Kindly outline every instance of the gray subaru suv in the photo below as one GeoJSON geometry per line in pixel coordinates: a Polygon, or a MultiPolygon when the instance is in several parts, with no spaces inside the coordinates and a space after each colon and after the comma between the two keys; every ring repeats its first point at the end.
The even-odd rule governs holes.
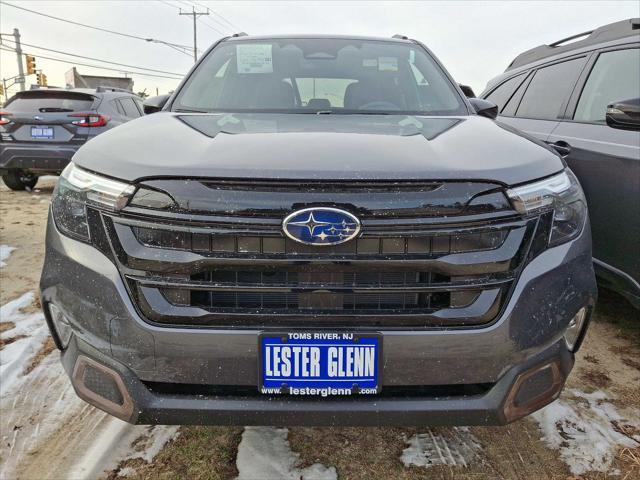
{"type": "Polygon", "coordinates": [[[116,126],[143,115],[142,99],[129,91],[112,87],[99,87],[94,89],[84,88],[65,89],[55,88],[39,88],[16,93],[0,111],[0,173],[6,186],[13,190],[32,189],[36,184],[40,175],[59,174],[67,165],[79,147],[96,136],[116,126]]]}
{"type": "Polygon", "coordinates": [[[434,56],[422,43],[400,36],[389,38],[309,36],[250,37],[240,33],[213,44],[171,96],[150,100],[147,111],[162,110],[106,132],[80,148],[62,175],[52,198],[41,284],[42,306],[65,368],[79,397],[128,422],[145,424],[362,425],[506,424],[544,406],[559,395],[586,330],[596,296],[587,208],[579,182],[557,152],[544,143],[495,122],[496,106],[485,100],[468,99],[434,56]]]}

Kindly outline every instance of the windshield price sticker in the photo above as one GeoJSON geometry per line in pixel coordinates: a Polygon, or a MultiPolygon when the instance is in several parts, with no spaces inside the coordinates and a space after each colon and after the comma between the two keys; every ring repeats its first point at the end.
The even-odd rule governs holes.
{"type": "Polygon", "coordinates": [[[378,67],[379,71],[398,71],[398,59],[395,57],[378,57],[378,67]]]}
{"type": "Polygon", "coordinates": [[[272,44],[245,44],[236,46],[237,67],[238,73],[243,74],[266,73],[273,73],[272,54],[272,44]]]}

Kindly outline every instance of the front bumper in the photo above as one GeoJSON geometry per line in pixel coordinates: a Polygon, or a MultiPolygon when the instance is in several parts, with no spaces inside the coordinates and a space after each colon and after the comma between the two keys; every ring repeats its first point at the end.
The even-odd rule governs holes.
{"type": "Polygon", "coordinates": [[[11,142],[4,142],[0,144],[0,174],[3,174],[12,169],[17,169],[47,173],[59,173],[64,169],[78,149],[83,145],[81,144],[68,145],[54,144],[34,144],[11,142]]]}
{"type": "MultiPolygon", "coordinates": [[[[548,365],[554,365],[553,388],[542,387],[535,409],[555,399],[573,365],[573,354],[569,352],[562,337],[572,317],[584,306],[591,310],[597,293],[590,253],[590,238],[588,228],[575,240],[545,251],[530,262],[522,271],[508,303],[497,320],[487,327],[450,330],[403,330],[383,331],[383,351],[382,388],[463,385],[489,385],[483,393],[475,395],[425,395],[319,399],[258,396],[258,330],[179,328],[169,328],[151,325],[142,319],[131,302],[119,272],[112,261],[93,247],[62,236],[49,219],[46,257],[41,283],[41,296],[48,322],[52,326],[47,306],[53,302],[64,312],[73,330],[70,345],[62,352],[62,361],[71,376],[80,357],[88,357],[116,372],[122,380],[133,406],[130,415],[121,415],[127,422],[147,424],[334,425],[481,425],[504,424],[529,412],[505,413],[516,384],[522,383],[522,375],[548,365]],[[255,387],[256,394],[195,394],[186,387],[177,393],[157,392],[148,386],[157,383],[179,385],[207,385],[255,387]]],[[[92,401],[75,386],[82,398],[92,401]]]]}

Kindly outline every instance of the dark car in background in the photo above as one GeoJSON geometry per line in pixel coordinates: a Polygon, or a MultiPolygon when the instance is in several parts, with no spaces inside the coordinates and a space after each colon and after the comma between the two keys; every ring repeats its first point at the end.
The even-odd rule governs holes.
{"type": "Polygon", "coordinates": [[[499,105],[499,122],[510,125],[554,146],[562,155],[583,186],[589,207],[593,238],[594,262],[602,285],[620,292],[636,306],[640,306],[640,19],[631,19],[612,24],[547,45],[536,47],[516,57],[504,73],[490,81],[482,97],[499,105]]]}
{"type": "Polygon", "coordinates": [[[19,92],[9,99],[0,112],[0,173],[5,184],[12,190],[22,190],[35,187],[38,176],[46,174],[58,174],[64,169],[80,146],[92,138],[116,126],[143,115],[142,99],[130,91],[109,87],[99,87],[95,89],[36,89],[19,92]]]}
{"type": "Polygon", "coordinates": [[[154,106],[163,109],[103,134],[82,147],[62,174],[52,198],[40,290],[43,309],[66,370],[79,397],[128,422],[153,424],[348,425],[505,424],[544,406],[558,396],[571,369],[595,302],[596,290],[588,216],[580,184],[553,148],[492,121],[495,104],[467,97],[425,45],[407,38],[307,36],[254,37],[238,35],[218,41],[201,59],[172,96],[154,106]]]}

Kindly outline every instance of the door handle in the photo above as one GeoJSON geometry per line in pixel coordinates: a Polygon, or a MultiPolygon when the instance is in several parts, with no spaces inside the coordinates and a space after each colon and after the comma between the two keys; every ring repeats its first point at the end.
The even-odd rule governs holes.
{"type": "Polygon", "coordinates": [[[560,156],[564,158],[570,154],[572,150],[570,144],[564,141],[561,140],[553,143],[548,143],[560,156]]]}

